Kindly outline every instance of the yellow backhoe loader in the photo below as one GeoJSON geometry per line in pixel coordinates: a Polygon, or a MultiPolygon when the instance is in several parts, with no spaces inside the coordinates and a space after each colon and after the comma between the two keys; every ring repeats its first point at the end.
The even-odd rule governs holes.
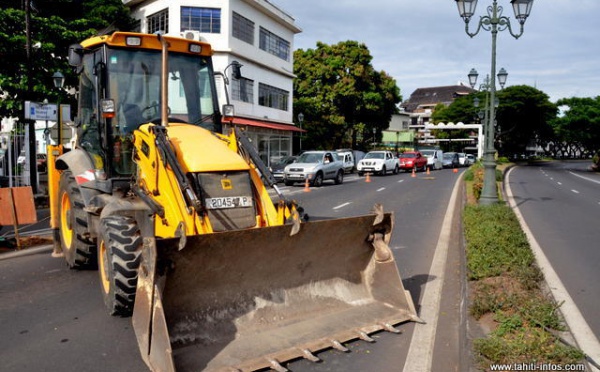
{"type": "Polygon", "coordinates": [[[222,116],[218,103],[209,43],[158,35],[117,32],[110,35],[96,36],[69,48],[69,60],[80,76],[75,144],[69,152],[56,145],[49,150],[49,188],[56,255],[64,255],[69,268],[98,268],[102,294],[110,315],[131,315],[142,358],[152,371],[242,371],[269,368],[285,370],[282,363],[297,358],[319,359],[313,353],[330,347],[345,350],[343,343],[358,338],[369,340],[369,335],[380,330],[396,331],[393,325],[417,319],[410,295],[404,289],[392,254],[387,245],[393,228],[393,215],[381,210],[359,217],[308,222],[295,202],[286,200],[244,132],[231,126],[223,130],[233,107],[224,104],[222,116]],[[273,201],[268,193],[272,187],[280,200],[273,201]]]}

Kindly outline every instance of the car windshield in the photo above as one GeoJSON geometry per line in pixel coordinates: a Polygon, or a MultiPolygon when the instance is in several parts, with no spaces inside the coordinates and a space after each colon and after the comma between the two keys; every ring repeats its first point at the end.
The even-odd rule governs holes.
{"type": "Polygon", "coordinates": [[[286,165],[292,163],[295,159],[295,157],[291,156],[285,156],[280,159],[280,160],[275,163],[275,165],[286,165]]]}
{"type": "Polygon", "coordinates": [[[384,159],[384,153],[367,153],[364,158],[365,159],[384,159]]]}
{"type": "Polygon", "coordinates": [[[301,155],[300,156],[297,161],[299,163],[320,163],[322,160],[323,155],[320,153],[305,153],[301,155]]]}
{"type": "Polygon", "coordinates": [[[456,155],[453,153],[444,153],[443,157],[446,159],[450,159],[454,157],[456,155]]]}

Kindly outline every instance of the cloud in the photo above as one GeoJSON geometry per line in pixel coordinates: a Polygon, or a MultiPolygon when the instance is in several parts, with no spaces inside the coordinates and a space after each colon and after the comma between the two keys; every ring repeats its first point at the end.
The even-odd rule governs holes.
{"type": "MultiPolygon", "coordinates": [[[[385,71],[395,78],[405,100],[416,88],[449,85],[467,80],[466,75],[471,68],[477,68],[482,79],[491,69],[492,33],[484,30],[471,39],[466,33],[464,21],[460,18],[454,1],[446,0],[412,1],[376,0],[369,2],[354,0],[321,1],[311,0],[269,0],[293,17],[303,32],[295,36],[294,49],[316,48],[317,40],[331,45],[348,39],[365,43],[371,52],[375,69],[385,71]]],[[[503,66],[509,73],[507,85],[532,85],[548,94],[552,101],[569,96],[594,97],[600,95],[600,86],[597,75],[600,58],[600,47],[597,39],[600,34],[600,23],[595,18],[600,12],[600,0],[551,0],[553,1],[535,1],[523,35],[516,41],[506,29],[497,34],[497,70],[503,66]]],[[[498,0],[498,5],[503,6],[503,15],[510,18],[514,33],[519,33],[519,24],[515,18],[509,0],[498,0]]],[[[492,4],[492,0],[479,0],[476,13],[469,26],[471,31],[475,31],[480,16],[486,15],[486,8],[492,4]]]]}

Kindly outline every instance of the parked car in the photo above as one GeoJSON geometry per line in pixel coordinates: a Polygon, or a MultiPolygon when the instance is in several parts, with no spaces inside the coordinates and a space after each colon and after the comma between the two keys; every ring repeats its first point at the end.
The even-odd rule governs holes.
{"type": "Polygon", "coordinates": [[[271,167],[270,168],[271,172],[275,178],[278,182],[282,182],[284,179],[284,167],[294,162],[297,158],[297,156],[285,156],[281,158],[280,158],[278,162],[272,163],[271,167]]]}
{"type": "Polygon", "coordinates": [[[472,154],[467,154],[466,156],[466,160],[468,167],[476,162],[476,159],[474,155],[472,154]]]}
{"type": "Polygon", "coordinates": [[[287,165],[284,169],[284,181],[286,186],[290,186],[297,182],[304,182],[308,178],[312,186],[320,187],[324,180],[333,180],[335,184],[342,184],[344,174],[343,163],[334,151],[306,151],[300,155],[294,163],[287,165]]]}
{"type": "Polygon", "coordinates": [[[36,154],[36,158],[37,168],[38,172],[47,172],[47,155],[45,154],[36,154]]]}
{"type": "Polygon", "coordinates": [[[379,151],[371,151],[367,153],[363,159],[358,162],[357,169],[359,176],[361,176],[367,172],[376,173],[382,175],[386,175],[388,171],[396,175],[399,171],[399,165],[397,159],[390,151],[381,150],[379,151]]]}
{"type": "Polygon", "coordinates": [[[345,172],[347,173],[351,173],[354,171],[355,165],[354,155],[352,151],[353,150],[336,150],[337,154],[341,159],[343,163],[343,167],[345,172]]]}
{"type": "Polygon", "coordinates": [[[17,165],[24,166],[26,162],[26,157],[25,150],[22,150],[19,155],[17,159],[17,165]]]}
{"type": "Polygon", "coordinates": [[[469,165],[466,162],[466,153],[462,153],[462,152],[460,153],[456,153],[458,154],[459,162],[459,166],[464,166],[462,167],[469,165]]]}
{"type": "Polygon", "coordinates": [[[459,160],[458,153],[454,152],[444,152],[443,155],[442,163],[444,168],[458,168],[460,164],[459,165],[459,160]]]}
{"type": "Polygon", "coordinates": [[[420,151],[427,159],[427,167],[431,170],[443,169],[442,161],[443,157],[443,151],[438,149],[421,149],[420,151]]]}
{"type": "Polygon", "coordinates": [[[426,169],[428,161],[426,157],[422,155],[420,151],[407,151],[399,155],[399,168],[408,172],[413,170],[417,171],[421,170],[422,171],[426,169]]]}

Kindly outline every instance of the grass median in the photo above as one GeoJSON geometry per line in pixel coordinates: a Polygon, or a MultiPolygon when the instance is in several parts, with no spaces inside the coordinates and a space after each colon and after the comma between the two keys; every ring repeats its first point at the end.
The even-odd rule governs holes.
{"type": "MultiPolygon", "coordinates": [[[[465,174],[467,202],[463,215],[463,222],[466,246],[467,272],[469,283],[469,312],[485,331],[487,336],[473,340],[473,346],[478,365],[483,370],[488,370],[491,364],[536,363],[549,363],[561,365],[583,362],[584,355],[580,350],[561,341],[560,332],[566,329],[558,311],[559,307],[543,289],[543,275],[538,267],[526,237],[513,211],[504,203],[488,206],[479,206],[477,201],[483,180],[483,171],[480,164],[475,164],[465,174]]],[[[498,178],[501,179],[502,169],[505,165],[498,168],[498,178]]]]}

